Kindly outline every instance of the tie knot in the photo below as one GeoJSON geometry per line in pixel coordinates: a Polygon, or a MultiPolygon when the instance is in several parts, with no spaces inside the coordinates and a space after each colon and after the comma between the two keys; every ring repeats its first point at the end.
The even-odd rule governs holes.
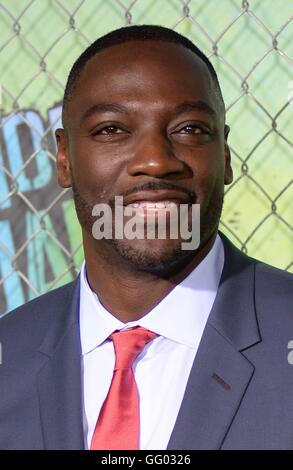
{"type": "Polygon", "coordinates": [[[147,343],[155,338],[156,334],[142,327],[134,327],[122,331],[118,331],[111,334],[109,338],[113,341],[115,352],[116,359],[115,364],[115,370],[120,369],[124,369],[131,368],[135,359],[138,355],[143,349],[147,343]]]}

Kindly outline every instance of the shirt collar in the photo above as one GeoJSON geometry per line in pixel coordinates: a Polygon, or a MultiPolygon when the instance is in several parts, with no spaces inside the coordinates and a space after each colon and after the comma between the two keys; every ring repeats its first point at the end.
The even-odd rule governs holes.
{"type": "Polygon", "coordinates": [[[140,319],[126,324],[120,321],[104,308],[98,297],[91,289],[87,281],[85,261],[82,265],[80,279],[80,328],[82,355],[87,354],[106,340],[113,331],[139,325],[169,339],[192,348],[197,348],[210,312],[215,299],[224,263],[224,248],[221,238],[217,235],[215,242],[208,254],[195,269],[148,313],[140,319]]]}

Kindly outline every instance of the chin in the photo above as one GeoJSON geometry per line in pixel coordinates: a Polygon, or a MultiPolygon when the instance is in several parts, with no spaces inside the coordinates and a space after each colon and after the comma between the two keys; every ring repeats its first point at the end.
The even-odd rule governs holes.
{"type": "Polygon", "coordinates": [[[132,265],[134,269],[155,274],[166,273],[180,265],[183,261],[190,258],[195,253],[181,249],[181,240],[109,240],[117,253],[119,254],[122,259],[132,265]]]}

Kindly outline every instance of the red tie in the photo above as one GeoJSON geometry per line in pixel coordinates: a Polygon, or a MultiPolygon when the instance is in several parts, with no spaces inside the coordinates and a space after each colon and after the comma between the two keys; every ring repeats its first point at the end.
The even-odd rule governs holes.
{"type": "Polygon", "coordinates": [[[146,344],[154,338],[156,334],[142,327],[135,327],[126,330],[114,332],[109,338],[113,340],[116,359],[111,385],[107,396],[102,406],[91,443],[91,450],[135,450],[139,448],[139,431],[140,427],[139,414],[139,399],[137,387],[132,368],[133,363],[138,354],[142,351],[146,344]]]}

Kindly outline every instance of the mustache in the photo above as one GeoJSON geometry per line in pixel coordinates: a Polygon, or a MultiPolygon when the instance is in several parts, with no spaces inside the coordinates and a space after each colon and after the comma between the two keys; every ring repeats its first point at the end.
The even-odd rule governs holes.
{"type": "MultiPolygon", "coordinates": [[[[186,194],[187,198],[188,198],[187,203],[192,204],[196,204],[197,197],[195,192],[187,188],[182,187],[166,181],[154,182],[150,181],[133,187],[120,194],[115,195],[117,196],[121,196],[124,198],[132,194],[137,193],[144,191],[167,190],[172,190],[181,192],[186,194]]],[[[115,196],[109,200],[109,205],[114,209],[115,203],[115,196]]]]}

